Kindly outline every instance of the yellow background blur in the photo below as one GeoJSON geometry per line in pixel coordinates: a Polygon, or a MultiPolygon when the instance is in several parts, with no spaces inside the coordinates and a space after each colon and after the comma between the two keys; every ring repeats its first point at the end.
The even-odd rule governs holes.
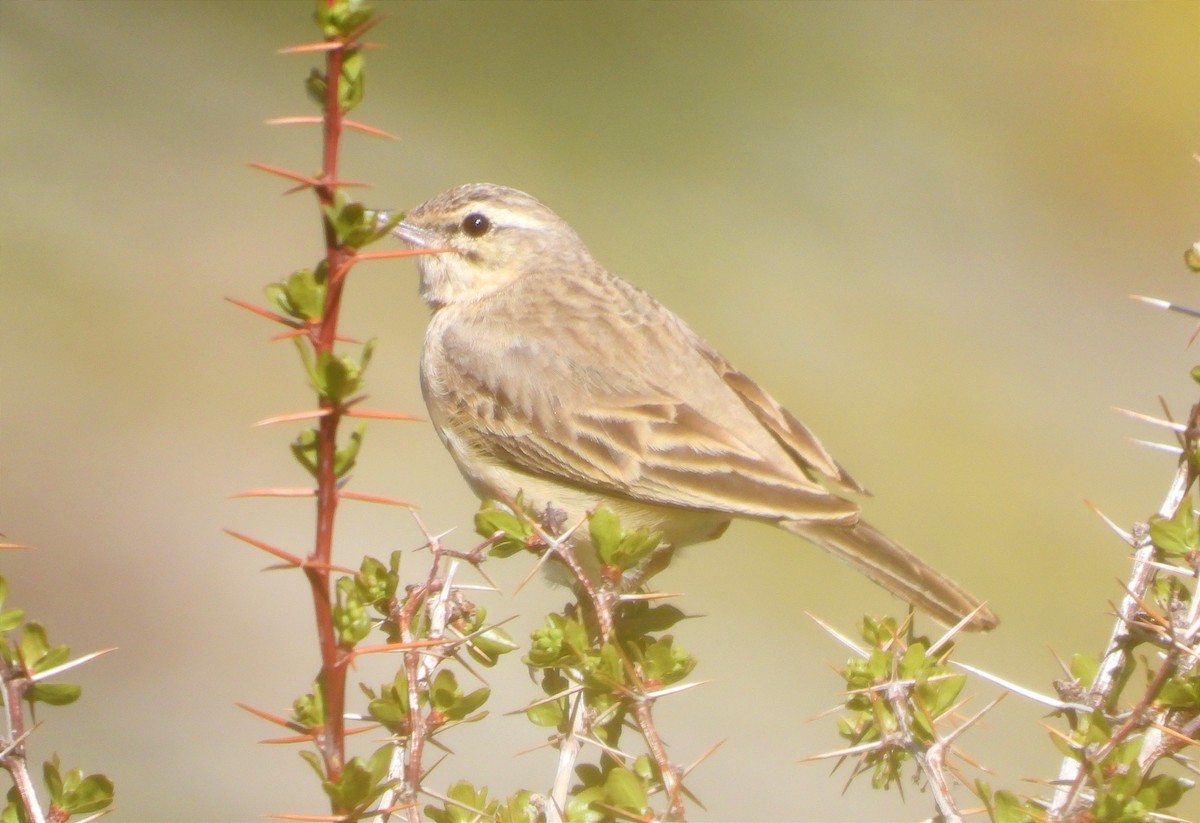
{"type": "MultiPolygon", "coordinates": [[[[1167,489],[1173,462],[1125,440],[1158,434],[1111,412],[1114,405],[1155,412],[1160,393],[1182,414],[1195,397],[1187,321],[1129,302],[1130,291],[1199,303],[1180,256],[1200,235],[1200,3],[381,4],[388,17],[367,60],[367,103],[355,116],[401,135],[400,143],[348,136],[343,176],[375,182],[371,205],[407,208],[456,183],[485,180],[530,190],[571,222],[603,263],[657,295],[807,422],[874,495],[869,517],[990,600],[1005,622],[995,634],[966,642],[961,657],[1044,692],[1058,672],[1052,655],[1100,649],[1127,553],[1080,501],[1088,497],[1122,525],[1150,515],[1167,489]]],[[[123,820],[251,820],[266,811],[320,813],[326,808],[310,772],[291,751],[254,745],[276,731],[233,707],[234,700],[282,711],[310,682],[317,661],[307,589],[296,574],[257,574],[267,558],[220,534],[228,526],[303,552],[310,529],[309,503],[228,501],[237,489],[304,482],[286,449],[292,431],[249,429],[251,421],[311,404],[292,346],[265,342],[274,329],[220,299],[259,299],[263,285],[315,260],[321,239],[311,199],[244,165],[255,160],[311,172],[320,162],[316,129],[263,127],[266,117],[311,113],[301,87],[312,58],[275,55],[275,48],[314,39],[307,2],[20,2],[0,1],[0,258],[3,280],[0,531],[39,550],[2,557],[11,599],[78,652],[116,645],[120,651],[82,669],[83,701],[45,714],[33,752],[114,777],[123,820]]],[[[695,548],[660,582],[705,616],[676,631],[713,683],[662,705],[662,728],[677,761],[689,761],[719,739],[730,741],[690,779],[711,820],[915,820],[929,815],[929,799],[908,786],[907,803],[796,759],[840,745],[831,720],[805,721],[834,702],[843,652],[802,614],[808,609],[848,631],[864,612],[901,611],[885,593],[781,532],[742,524],[717,543],[695,548]]],[[[426,317],[408,261],[358,268],[347,291],[346,333],[381,338],[371,375],[372,406],[422,412],[414,368],[426,317]]],[[[354,486],[419,502],[426,523],[468,546],[474,501],[426,424],[373,424],[354,486]]],[[[493,718],[446,738],[458,752],[432,775],[437,788],[465,775],[500,792],[547,785],[550,753],[513,757],[545,737],[521,718],[499,718],[534,694],[515,658],[494,675],[493,718]]],[[[1018,789],[1058,768],[1036,707],[1012,697],[961,744],[995,771],[992,784],[1018,789]]],[[[420,544],[407,514],[348,504],[338,531],[341,562],[420,544]]],[[[487,602],[493,618],[521,612],[515,638],[564,596],[539,584],[487,602]]],[[[510,592],[529,566],[518,557],[496,571],[510,592]]]]}

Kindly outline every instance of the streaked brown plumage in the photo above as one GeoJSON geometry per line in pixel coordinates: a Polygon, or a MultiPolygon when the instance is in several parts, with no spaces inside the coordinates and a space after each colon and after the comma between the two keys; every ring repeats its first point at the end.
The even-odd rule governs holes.
{"type": "MultiPolygon", "coordinates": [[[[422,388],[432,421],[468,482],[480,497],[514,497],[519,490],[536,506],[550,504],[576,517],[601,504],[610,506],[626,524],[660,530],[675,548],[719,536],[733,517],[770,522],[822,546],[888,589],[945,622],[956,622],[979,606],[977,599],[859,518],[859,505],[838,495],[863,492],[809,430],[654,298],[599,266],[571,227],[531,195],[486,183],[453,188],[409,212],[396,231],[409,245],[452,250],[419,258],[422,296],[434,310],[421,355],[422,388]]],[[[992,629],[997,618],[985,607],[973,617],[971,628],[992,629]]]]}

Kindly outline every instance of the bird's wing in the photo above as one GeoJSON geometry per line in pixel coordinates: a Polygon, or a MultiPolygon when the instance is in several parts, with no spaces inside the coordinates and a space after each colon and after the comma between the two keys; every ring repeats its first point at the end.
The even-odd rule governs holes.
{"type": "Polygon", "coordinates": [[[516,306],[503,307],[512,324],[500,330],[494,322],[447,324],[433,352],[428,390],[443,391],[442,406],[451,410],[445,422],[482,459],[500,461],[518,471],[650,504],[715,511],[771,519],[850,523],[858,518],[858,505],[832,494],[807,474],[811,465],[820,475],[845,476],[809,433],[743,375],[726,366],[719,372],[704,343],[684,324],[642,292],[633,289],[633,303],[623,291],[610,296],[609,311],[572,314],[571,307],[556,306],[558,321],[554,335],[521,334],[522,323],[537,322],[516,306]]]}
{"type": "Polygon", "coordinates": [[[868,493],[866,489],[856,481],[839,465],[813,433],[748,376],[735,368],[717,352],[708,347],[704,354],[714,369],[754,415],[756,419],[774,435],[777,440],[799,464],[811,472],[819,475],[823,482],[847,493],[868,493]]]}

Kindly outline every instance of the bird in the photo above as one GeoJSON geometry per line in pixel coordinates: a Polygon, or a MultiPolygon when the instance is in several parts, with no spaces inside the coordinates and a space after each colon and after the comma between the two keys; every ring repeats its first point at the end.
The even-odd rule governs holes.
{"type": "Polygon", "coordinates": [[[650,294],[603,268],[567,221],[531,195],[499,185],[480,183],[455,186],[407,212],[392,232],[411,248],[432,252],[417,257],[421,296],[431,310],[420,358],[421,388],[432,424],[470,487],[483,500],[522,500],[536,508],[550,507],[577,520],[604,505],[618,516],[623,527],[655,530],[673,549],[718,538],[734,518],[770,523],[817,545],[940,622],[976,630],[992,630],[999,621],[987,605],[863,519],[854,496],[866,493],[805,425],[650,294]]]}

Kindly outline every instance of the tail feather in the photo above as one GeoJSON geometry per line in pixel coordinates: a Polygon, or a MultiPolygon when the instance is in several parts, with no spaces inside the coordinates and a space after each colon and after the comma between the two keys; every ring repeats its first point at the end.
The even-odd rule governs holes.
{"type": "Polygon", "coordinates": [[[780,521],[781,527],[814,543],[854,567],[881,586],[942,622],[952,626],[975,611],[966,628],[973,630],[989,630],[996,627],[999,621],[995,614],[956,583],[939,572],[892,539],[863,521],[852,527],[797,521],[780,521]]]}

